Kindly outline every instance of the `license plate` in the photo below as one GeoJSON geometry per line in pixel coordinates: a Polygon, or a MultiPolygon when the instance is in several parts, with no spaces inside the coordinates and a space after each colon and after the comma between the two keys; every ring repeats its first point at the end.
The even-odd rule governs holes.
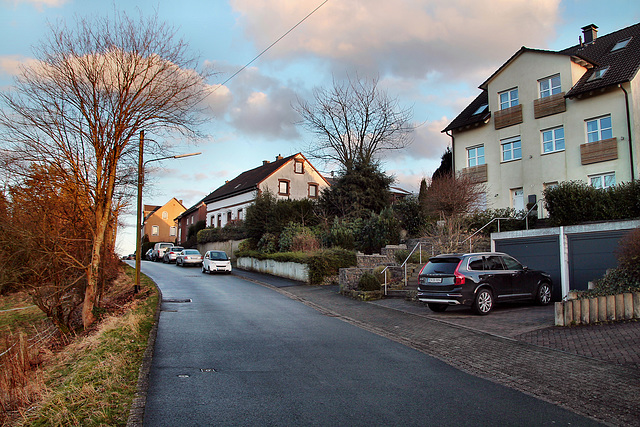
{"type": "Polygon", "coordinates": [[[440,283],[442,282],[442,278],[428,278],[427,281],[429,283],[440,283]]]}

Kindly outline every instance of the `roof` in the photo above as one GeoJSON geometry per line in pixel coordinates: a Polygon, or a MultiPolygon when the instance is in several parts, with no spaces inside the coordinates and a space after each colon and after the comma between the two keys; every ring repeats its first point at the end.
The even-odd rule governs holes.
{"type": "Polygon", "coordinates": [[[588,70],[572,88],[566,92],[565,97],[569,98],[578,96],[584,93],[630,81],[634,78],[640,67],[640,23],[639,23],[611,33],[598,37],[593,42],[586,44],[580,44],[558,51],[541,50],[522,47],[485,81],[479,86],[482,90],[481,94],[452,121],[442,132],[458,129],[485,121],[491,114],[488,109],[482,113],[474,114],[482,104],[488,102],[488,94],[487,89],[489,81],[525,52],[532,52],[565,55],[573,60],[586,66],[588,70]],[[618,42],[631,38],[625,48],[612,52],[611,50],[618,42]],[[606,68],[608,69],[601,78],[589,80],[593,74],[606,68]]]}
{"type": "Polygon", "coordinates": [[[204,201],[204,198],[203,198],[191,207],[183,212],[178,216],[175,218],[176,220],[185,217],[198,210],[201,204],[202,205],[204,201]]]}
{"type": "Polygon", "coordinates": [[[265,179],[277,171],[282,166],[296,157],[300,152],[291,156],[279,159],[273,162],[266,163],[261,166],[244,172],[235,178],[229,181],[211,193],[202,200],[207,204],[233,196],[246,193],[258,189],[258,185],[265,179]]]}

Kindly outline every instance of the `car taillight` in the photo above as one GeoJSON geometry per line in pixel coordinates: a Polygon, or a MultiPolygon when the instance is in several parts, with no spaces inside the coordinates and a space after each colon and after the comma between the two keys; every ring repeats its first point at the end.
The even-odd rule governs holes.
{"type": "Polygon", "coordinates": [[[455,277],[454,284],[456,286],[461,286],[465,283],[466,277],[459,273],[459,268],[462,263],[462,261],[460,261],[454,272],[454,279],[455,277]]]}

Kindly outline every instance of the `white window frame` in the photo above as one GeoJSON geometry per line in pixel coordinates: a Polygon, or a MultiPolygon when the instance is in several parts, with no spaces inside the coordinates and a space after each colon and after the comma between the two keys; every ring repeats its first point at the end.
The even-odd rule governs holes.
{"type": "Polygon", "coordinates": [[[522,144],[520,135],[502,140],[501,141],[501,150],[502,162],[509,162],[523,159],[522,158],[522,144]],[[510,158],[506,158],[507,153],[509,152],[510,158]],[[515,156],[519,153],[518,157],[515,156]]]}
{"type": "Polygon", "coordinates": [[[176,236],[177,231],[177,227],[173,226],[171,227],[170,228],[170,236],[176,236]]]}
{"type": "Polygon", "coordinates": [[[562,92],[561,87],[561,83],[560,74],[558,74],[542,79],[538,80],[539,88],[540,98],[543,98],[560,93],[562,92]],[[547,85],[547,87],[543,89],[543,85],[547,85]]]}
{"type": "Polygon", "coordinates": [[[498,99],[500,107],[500,110],[502,110],[519,105],[518,87],[517,87],[498,93],[498,99]]]}
{"type": "Polygon", "coordinates": [[[541,134],[542,154],[547,154],[566,150],[565,149],[565,141],[564,130],[563,126],[560,126],[552,128],[543,130],[542,129],[541,134]],[[551,149],[547,151],[545,144],[551,143],[551,149]],[[545,134],[550,136],[549,140],[545,141],[545,134]],[[560,137],[557,132],[561,130],[563,135],[560,137]]]}
{"type": "Polygon", "coordinates": [[[611,114],[599,117],[585,120],[586,140],[588,143],[600,141],[608,139],[613,138],[612,121],[611,114]],[[607,125],[606,121],[608,121],[608,128],[607,125]]]}
{"type": "Polygon", "coordinates": [[[309,183],[308,186],[308,197],[311,198],[317,198],[318,196],[319,191],[319,187],[317,183],[309,183]]]}
{"type": "Polygon", "coordinates": [[[159,234],[159,226],[157,225],[153,225],[152,228],[152,236],[158,236],[159,234]]]}
{"type": "Polygon", "coordinates": [[[600,189],[604,189],[612,187],[616,185],[615,172],[606,172],[608,173],[603,173],[589,176],[589,184],[595,188],[600,189]],[[607,178],[613,179],[612,183],[610,179],[607,184],[607,178]]]}
{"type": "Polygon", "coordinates": [[[304,160],[298,159],[294,159],[294,173],[299,174],[304,174],[304,160]]]}
{"type": "Polygon", "coordinates": [[[467,166],[470,167],[479,166],[485,164],[485,156],[484,145],[476,145],[478,146],[468,147],[467,150],[467,166]],[[478,153],[478,149],[482,149],[482,153],[480,156],[478,153]],[[475,153],[473,156],[471,155],[472,151],[475,153]],[[471,164],[473,160],[474,164],[471,164]]]}
{"type": "Polygon", "coordinates": [[[162,219],[164,220],[168,219],[168,213],[167,211],[163,211],[162,214],[162,219]]]}

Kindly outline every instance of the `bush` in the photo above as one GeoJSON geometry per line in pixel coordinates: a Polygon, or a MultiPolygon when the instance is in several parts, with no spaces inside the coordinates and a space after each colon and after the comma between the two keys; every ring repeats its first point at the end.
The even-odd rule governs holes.
{"type": "Polygon", "coordinates": [[[393,215],[392,210],[388,208],[383,210],[380,215],[372,214],[367,220],[363,221],[363,225],[359,233],[357,241],[357,248],[366,254],[379,253],[381,248],[389,244],[398,244],[400,239],[400,229],[398,220],[393,215]]]}
{"type": "Polygon", "coordinates": [[[640,274],[640,228],[636,228],[630,232],[620,241],[617,253],[619,267],[633,273],[640,274]]]}
{"type": "Polygon", "coordinates": [[[197,232],[197,243],[201,244],[213,242],[217,242],[233,240],[243,240],[247,238],[248,234],[243,221],[233,221],[222,227],[211,227],[203,229],[197,232]]]}
{"type": "Polygon", "coordinates": [[[355,252],[342,249],[334,248],[332,249],[320,250],[310,257],[309,264],[309,277],[310,283],[315,284],[321,283],[325,277],[338,274],[339,268],[345,268],[355,266],[357,263],[355,252]]]}
{"type": "Polygon", "coordinates": [[[569,225],[592,221],[600,221],[636,218],[640,218],[640,181],[624,183],[605,189],[597,189],[581,181],[574,181],[564,182],[556,187],[544,189],[545,202],[545,206],[549,213],[550,222],[555,225],[569,225]]]}
{"type": "Polygon", "coordinates": [[[580,293],[580,297],[585,298],[589,298],[599,296],[613,295],[630,292],[640,292],[640,273],[631,271],[621,268],[616,268],[608,271],[603,278],[599,279],[594,282],[594,288],[580,293]]]}
{"type": "Polygon", "coordinates": [[[271,233],[265,233],[258,242],[257,247],[258,251],[266,253],[274,253],[278,251],[278,240],[277,236],[271,233]]]}
{"type": "Polygon", "coordinates": [[[336,216],[329,231],[329,246],[351,250],[355,249],[357,237],[362,227],[362,220],[359,218],[354,220],[340,219],[336,216]]]}
{"type": "Polygon", "coordinates": [[[359,290],[364,291],[379,291],[381,286],[381,285],[377,277],[373,273],[365,272],[361,277],[359,281],[358,286],[359,290]]]}

